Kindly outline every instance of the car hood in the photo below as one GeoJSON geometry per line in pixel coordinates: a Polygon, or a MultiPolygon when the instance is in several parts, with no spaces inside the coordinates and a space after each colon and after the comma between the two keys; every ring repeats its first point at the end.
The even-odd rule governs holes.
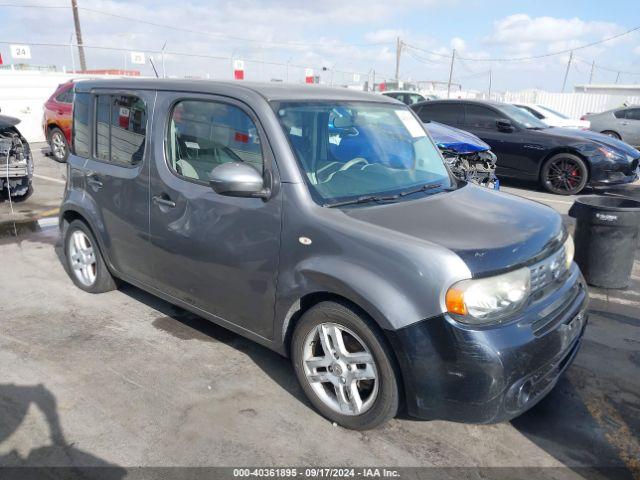
{"type": "Polygon", "coordinates": [[[633,158],[640,156],[640,152],[626,143],[622,141],[594,131],[586,130],[577,130],[558,127],[552,127],[542,131],[558,135],[569,137],[579,140],[589,140],[597,143],[597,144],[605,146],[619,153],[624,156],[630,156],[633,158]]]}
{"type": "Polygon", "coordinates": [[[489,150],[490,146],[474,135],[468,132],[439,123],[431,121],[424,123],[425,128],[431,135],[433,139],[439,148],[452,150],[458,153],[463,154],[489,150]]]}
{"type": "Polygon", "coordinates": [[[6,128],[13,127],[19,124],[21,120],[17,118],[9,116],[4,115],[0,115],[0,129],[4,129],[6,128]]]}
{"type": "Polygon", "coordinates": [[[561,216],[550,207],[509,194],[468,184],[454,191],[438,193],[421,199],[381,205],[342,209],[344,213],[357,220],[402,233],[419,241],[425,241],[443,246],[457,254],[466,264],[474,276],[497,272],[528,263],[545,255],[562,240],[563,229],[561,216]]]}

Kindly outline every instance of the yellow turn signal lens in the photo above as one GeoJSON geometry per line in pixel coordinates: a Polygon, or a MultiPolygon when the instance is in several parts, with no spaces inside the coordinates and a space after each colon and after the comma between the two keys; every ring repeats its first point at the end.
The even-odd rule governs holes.
{"type": "Polygon", "coordinates": [[[453,288],[451,288],[447,291],[445,300],[446,306],[448,312],[461,315],[467,315],[467,310],[466,306],[464,302],[464,291],[453,288]]]}

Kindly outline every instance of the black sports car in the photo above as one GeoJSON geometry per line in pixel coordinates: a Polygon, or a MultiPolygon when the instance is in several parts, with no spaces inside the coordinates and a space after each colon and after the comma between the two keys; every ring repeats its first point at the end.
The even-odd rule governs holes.
{"type": "Polygon", "coordinates": [[[497,167],[496,174],[500,177],[508,177],[526,180],[539,180],[546,189],[553,193],[567,195],[579,193],[586,185],[608,185],[630,183],[638,178],[638,167],[640,152],[623,142],[594,132],[549,127],[530,114],[512,105],[498,102],[467,100],[443,100],[418,103],[410,106],[423,121],[435,121],[471,132],[488,144],[497,156],[497,167]]]}

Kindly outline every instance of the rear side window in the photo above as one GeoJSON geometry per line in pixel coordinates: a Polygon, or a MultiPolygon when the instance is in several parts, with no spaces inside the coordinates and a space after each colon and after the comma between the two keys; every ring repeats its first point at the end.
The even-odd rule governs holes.
{"type": "Polygon", "coordinates": [[[210,101],[186,100],[177,103],[172,112],[167,141],[167,155],[170,168],[183,177],[197,181],[208,182],[211,171],[221,164],[232,162],[243,162],[253,166],[258,172],[263,173],[263,158],[260,138],[255,123],[243,110],[233,105],[210,101]]]}
{"type": "Polygon", "coordinates": [[[55,97],[56,101],[62,103],[72,103],[73,101],[73,88],[69,88],[63,92],[59,94],[55,97]]]}
{"type": "Polygon", "coordinates": [[[536,110],[533,109],[529,107],[523,106],[519,107],[522,108],[539,119],[543,119],[546,118],[546,117],[536,110]]]}
{"type": "Polygon", "coordinates": [[[626,118],[629,119],[636,120],[640,120],[640,109],[630,109],[626,111],[626,118]]]}
{"type": "Polygon", "coordinates": [[[436,104],[429,104],[423,105],[418,114],[420,118],[423,122],[430,121],[434,121],[455,126],[462,123],[464,115],[464,106],[460,104],[448,103],[440,103],[436,104]]]}
{"type": "Polygon", "coordinates": [[[145,145],[147,116],[144,102],[136,96],[130,95],[97,95],[96,100],[96,125],[95,130],[96,146],[95,157],[99,160],[120,165],[130,166],[138,163],[143,159],[145,145]]]}
{"type": "Polygon", "coordinates": [[[87,93],[76,93],[73,109],[73,133],[72,137],[73,141],[73,150],[76,155],[89,158],[90,154],[90,137],[89,116],[91,99],[91,95],[87,93]]]}

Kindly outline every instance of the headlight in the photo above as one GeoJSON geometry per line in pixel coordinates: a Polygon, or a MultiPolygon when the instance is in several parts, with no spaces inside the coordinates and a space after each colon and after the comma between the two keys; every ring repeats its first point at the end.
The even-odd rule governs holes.
{"type": "Polygon", "coordinates": [[[575,248],[572,236],[568,235],[564,243],[563,247],[565,252],[566,267],[568,270],[571,266],[574,258],[575,248]]]}
{"type": "Polygon", "coordinates": [[[501,275],[479,279],[463,280],[450,287],[446,294],[446,305],[448,312],[454,314],[456,319],[463,323],[478,325],[497,321],[518,311],[527,301],[530,291],[530,269],[526,267],[501,275]]]}
{"type": "Polygon", "coordinates": [[[624,156],[609,148],[608,147],[600,146],[601,147],[597,147],[597,150],[604,156],[608,159],[611,160],[619,159],[620,158],[624,159],[624,156]]]}

